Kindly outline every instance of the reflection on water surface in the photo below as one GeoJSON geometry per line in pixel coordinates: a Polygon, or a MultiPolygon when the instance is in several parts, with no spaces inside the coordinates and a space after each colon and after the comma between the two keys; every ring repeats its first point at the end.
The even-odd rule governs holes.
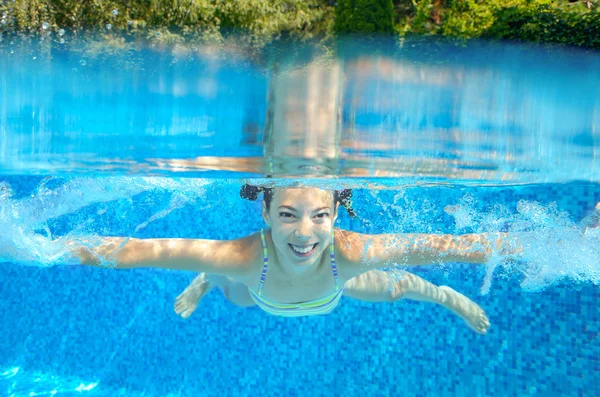
{"type": "Polygon", "coordinates": [[[421,56],[418,50],[428,45],[422,42],[389,48],[384,51],[356,50],[349,44],[337,55],[315,50],[300,56],[292,45],[265,60],[244,59],[242,54],[198,48],[191,52],[145,51],[124,56],[138,60],[127,64],[120,56],[95,58],[82,52],[57,51],[43,62],[33,46],[8,54],[6,45],[0,49],[0,167],[4,174],[53,174],[69,172],[118,174],[259,177],[296,176],[392,177],[410,182],[533,183],[600,179],[596,138],[600,127],[600,55],[566,50],[538,50],[507,45],[473,44],[464,48],[449,44],[421,56]]]}

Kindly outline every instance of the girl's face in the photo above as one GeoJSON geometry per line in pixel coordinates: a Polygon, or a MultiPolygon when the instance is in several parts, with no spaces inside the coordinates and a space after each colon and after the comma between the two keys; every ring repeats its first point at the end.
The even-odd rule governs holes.
{"type": "Polygon", "coordinates": [[[323,253],[330,244],[335,220],[337,219],[337,206],[333,207],[333,193],[315,188],[289,188],[285,189],[275,189],[269,212],[263,202],[263,217],[266,223],[271,227],[273,242],[280,260],[295,266],[306,268],[318,263],[323,253]]]}

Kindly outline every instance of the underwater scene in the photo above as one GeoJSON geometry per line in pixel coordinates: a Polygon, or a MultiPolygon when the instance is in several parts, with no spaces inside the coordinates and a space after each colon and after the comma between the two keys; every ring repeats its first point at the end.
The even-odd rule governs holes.
{"type": "Polygon", "coordinates": [[[259,56],[232,46],[147,46],[124,54],[82,43],[17,42],[4,39],[0,44],[0,368],[0,395],[13,396],[378,396],[600,396],[600,73],[600,53],[581,50],[483,42],[459,43],[418,39],[402,42],[347,40],[328,47],[288,42],[270,47],[259,56]]]}

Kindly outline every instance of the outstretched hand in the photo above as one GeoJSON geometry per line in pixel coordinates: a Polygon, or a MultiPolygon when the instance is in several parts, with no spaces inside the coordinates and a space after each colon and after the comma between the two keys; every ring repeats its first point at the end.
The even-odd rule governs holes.
{"type": "Polygon", "coordinates": [[[11,262],[23,265],[38,266],[51,266],[59,264],[71,264],[75,262],[70,250],[62,239],[54,239],[35,233],[24,232],[21,230],[11,235],[11,239],[4,239],[0,237],[0,262],[11,262]]]}

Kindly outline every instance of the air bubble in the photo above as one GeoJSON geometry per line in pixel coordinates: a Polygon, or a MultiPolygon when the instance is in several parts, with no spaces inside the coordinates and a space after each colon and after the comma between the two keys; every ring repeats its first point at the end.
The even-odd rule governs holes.
{"type": "Polygon", "coordinates": [[[42,24],[42,28],[45,30],[47,30],[49,27],[50,26],[49,23],[45,22],[42,24]]]}
{"type": "Polygon", "coordinates": [[[13,192],[9,184],[5,182],[0,182],[0,200],[4,201],[11,198],[13,194],[13,192]]]}
{"type": "Polygon", "coordinates": [[[79,62],[80,65],[85,66],[87,63],[88,62],[84,59],[81,59],[79,62]]]}
{"type": "Polygon", "coordinates": [[[160,37],[161,35],[161,33],[160,32],[156,32],[155,36],[156,34],[156,37],[160,37]]]}
{"type": "Polygon", "coordinates": [[[106,28],[109,30],[113,29],[112,28],[112,23],[111,25],[110,23],[106,25],[106,28]]]}
{"type": "Polygon", "coordinates": [[[63,38],[62,38],[58,41],[62,44],[66,43],[65,42],[65,39],[63,38]]]}
{"type": "Polygon", "coordinates": [[[118,17],[119,11],[116,9],[115,9],[112,11],[112,15],[116,17],[117,15],[118,17]]]}
{"type": "Polygon", "coordinates": [[[63,36],[65,34],[65,30],[63,29],[59,29],[58,34],[60,35],[58,36],[63,36]]]}
{"type": "Polygon", "coordinates": [[[126,23],[130,26],[133,25],[133,21],[129,21],[126,23]]]}
{"type": "Polygon", "coordinates": [[[1,21],[0,19],[0,24],[5,25],[7,23],[6,19],[2,19],[1,21]]]}

